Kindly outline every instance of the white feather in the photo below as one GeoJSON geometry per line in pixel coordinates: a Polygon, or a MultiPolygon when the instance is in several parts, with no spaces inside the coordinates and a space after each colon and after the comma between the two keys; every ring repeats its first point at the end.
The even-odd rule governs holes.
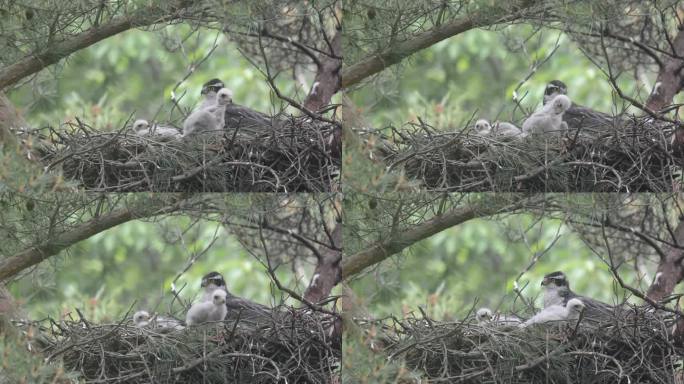
{"type": "Polygon", "coordinates": [[[186,323],[188,326],[213,321],[220,321],[224,319],[227,313],[226,300],[227,292],[221,289],[217,289],[212,292],[212,301],[201,301],[193,304],[186,314],[186,323]]]}
{"type": "Polygon", "coordinates": [[[580,314],[584,308],[584,304],[580,299],[572,298],[565,306],[559,305],[552,305],[547,307],[522,324],[521,327],[526,327],[531,325],[551,322],[578,319],[580,314]]]}
{"type": "Polygon", "coordinates": [[[547,136],[562,133],[563,129],[567,129],[567,125],[562,121],[562,117],[565,111],[571,107],[571,101],[566,95],[556,95],[551,102],[546,104],[539,110],[535,112],[523,122],[523,132],[527,135],[543,135],[547,136]]]}

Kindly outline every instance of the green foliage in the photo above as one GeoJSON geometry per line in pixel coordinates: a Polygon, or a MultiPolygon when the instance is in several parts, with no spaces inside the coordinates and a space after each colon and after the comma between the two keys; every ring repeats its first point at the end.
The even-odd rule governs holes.
{"type": "Polygon", "coordinates": [[[46,363],[44,360],[45,356],[28,350],[29,345],[35,350],[35,346],[29,337],[22,336],[18,337],[10,337],[4,334],[0,339],[0,379],[3,383],[32,384],[53,384],[58,383],[62,384],[79,382],[77,373],[71,372],[66,372],[61,362],[46,363]]]}
{"type": "Polygon", "coordinates": [[[27,147],[23,147],[0,143],[0,192],[13,191],[39,193],[46,191],[68,189],[73,186],[63,180],[62,175],[58,173],[54,174],[44,174],[42,167],[37,163],[27,158],[29,152],[24,148],[29,148],[32,146],[33,138],[27,140],[27,147]]]}
{"type": "MultiPolygon", "coordinates": [[[[176,288],[181,291],[180,296],[185,302],[193,300],[200,289],[199,282],[203,275],[213,270],[223,273],[230,291],[235,294],[268,305],[273,304],[271,282],[262,265],[246,252],[233,235],[227,234],[220,224],[203,220],[196,223],[186,217],[169,217],[156,222],[129,222],[98,234],[70,248],[65,259],[53,263],[55,269],[41,270],[32,279],[22,279],[11,287],[15,297],[22,298],[31,317],[38,319],[48,316],[57,317],[70,313],[72,317],[77,318],[76,307],[89,319],[96,322],[117,322],[131,307],[133,311],[143,308],[184,317],[184,309],[177,300],[172,303],[171,284],[176,275],[182,271],[190,257],[200,253],[217,237],[212,246],[176,283],[176,288]]],[[[284,270],[277,274],[282,283],[293,288],[295,283],[293,275],[284,270]]]]}
{"type": "MultiPolygon", "coordinates": [[[[11,93],[10,97],[17,106],[29,106],[25,112],[28,122],[36,127],[53,126],[79,119],[99,130],[108,131],[120,129],[128,118],[143,118],[182,125],[183,116],[171,101],[173,89],[189,72],[193,72],[176,90],[174,94],[183,110],[189,110],[198,102],[202,84],[212,78],[220,78],[234,91],[233,102],[267,113],[274,113],[279,104],[273,105],[273,95],[262,73],[241,55],[236,46],[219,31],[206,28],[193,28],[185,23],[165,27],[156,31],[132,30],[114,36],[76,53],[58,67],[41,72],[38,81],[23,86],[11,93]],[[205,62],[198,64],[216,44],[216,49],[205,62]]],[[[283,92],[290,94],[294,91],[295,83],[284,76],[279,76],[276,83],[283,92]]]]}
{"type": "Polygon", "coordinates": [[[350,384],[400,383],[419,382],[422,375],[407,368],[402,360],[388,360],[386,354],[370,352],[368,344],[373,339],[365,335],[357,334],[347,335],[344,338],[343,355],[342,382],[350,384]]]}
{"type": "MultiPolygon", "coordinates": [[[[541,280],[544,275],[556,270],[564,270],[572,284],[572,290],[611,303],[617,294],[619,298],[625,293],[620,289],[614,290],[613,278],[607,267],[583,242],[580,237],[558,219],[538,219],[529,214],[517,214],[505,217],[494,217],[490,220],[476,219],[446,230],[414,245],[393,263],[355,281],[352,288],[364,298],[371,314],[378,317],[387,315],[417,311],[419,305],[436,319],[458,319],[463,317],[473,308],[484,306],[506,310],[514,308],[520,310],[526,308],[514,292],[514,280],[530,262],[533,256],[551,246],[530,271],[524,273],[517,283],[527,301],[536,301],[537,308],[541,306],[541,280]]],[[[626,272],[623,276],[629,284],[636,284],[633,274],[626,272]]]]}
{"type": "MultiPolygon", "coordinates": [[[[530,25],[516,24],[503,27],[498,30],[472,30],[445,40],[415,54],[402,64],[386,70],[372,86],[362,86],[350,96],[358,106],[367,106],[362,113],[372,121],[374,128],[382,128],[391,124],[397,126],[409,121],[416,122],[418,117],[439,129],[450,130],[462,128],[473,116],[519,122],[524,117],[513,100],[513,91],[534,65],[549,55],[558,41],[559,47],[550,60],[539,67],[532,77],[516,92],[526,110],[533,110],[540,106],[544,88],[548,81],[559,78],[569,86],[569,95],[575,102],[606,112],[614,112],[612,90],[603,73],[586,58],[574,42],[560,32],[543,28],[539,31],[530,25]]],[[[624,77],[620,83],[624,90],[633,95],[641,86],[624,77]]]]}

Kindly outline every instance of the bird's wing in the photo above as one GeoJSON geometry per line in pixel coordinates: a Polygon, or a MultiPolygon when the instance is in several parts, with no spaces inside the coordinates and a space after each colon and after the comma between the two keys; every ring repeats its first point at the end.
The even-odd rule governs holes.
{"type": "Polygon", "coordinates": [[[558,294],[562,299],[562,306],[566,305],[569,300],[573,298],[577,298],[579,296],[569,290],[564,290],[560,289],[558,290],[558,294]]]}
{"type": "Polygon", "coordinates": [[[563,115],[563,119],[568,125],[570,129],[589,128],[599,128],[608,126],[612,126],[613,122],[615,118],[611,115],[582,106],[574,103],[563,115]]]}
{"type": "Polygon", "coordinates": [[[522,323],[522,319],[517,316],[513,315],[504,315],[500,316],[499,322],[509,325],[522,323]]]}
{"type": "Polygon", "coordinates": [[[274,123],[274,119],[265,114],[237,104],[228,104],[225,109],[225,122],[226,128],[233,129],[237,129],[241,130],[246,128],[255,130],[258,132],[263,132],[264,128],[268,128],[272,127],[274,123]]]}
{"type": "Polygon", "coordinates": [[[615,312],[615,307],[611,305],[588,297],[582,296],[577,297],[585,304],[584,317],[593,320],[597,320],[608,319],[612,318],[615,312]]]}
{"type": "Polygon", "coordinates": [[[157,324],[159,327],[170,328],[174,328],[178,326],[180,326],[180,321],[177,320],[173,318],[170,318],[159,316],[157,318],[157,324]]]}
{"type": "Polygon", "coordinates": [[[523,327],[526,327],[530,325],[539,323],[544,321],[543,320],[544,313],[543,311],[536,314],[522,324],[523,327]]]}
{"type": "Polygon", "coordinates": [[[226,299],[226,306],[228,310],[227,318],[236,319],[238,316],[242,319],[256,320],[270,317],[271,312],[269,308],[263,305],[229,294],[226,299]]]}

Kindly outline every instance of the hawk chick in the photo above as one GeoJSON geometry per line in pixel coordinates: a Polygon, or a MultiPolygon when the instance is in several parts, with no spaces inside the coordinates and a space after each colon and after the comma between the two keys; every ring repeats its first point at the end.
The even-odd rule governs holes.
{"type": "Polygon", "coordinates": [[[186,314],[186,324],[189,326],[212,321],[220,321],[224,319],[227,313],[226,300],[227,292],[220,289],[213,290],[211,297],[211,301],[203,301],[193,304],[186,314]]]}
{"type": "Polygon", "coordinates": [[[527,135],[542,135],[546,136],[555,135],[567,130],[567,125],[562,119],[564,113],[571,105],[571,100],[566,96],[562,95],[558,95],[549,103],[545,105],[542,109],[535,112],[523,122],[523,132],[527,135]]]}

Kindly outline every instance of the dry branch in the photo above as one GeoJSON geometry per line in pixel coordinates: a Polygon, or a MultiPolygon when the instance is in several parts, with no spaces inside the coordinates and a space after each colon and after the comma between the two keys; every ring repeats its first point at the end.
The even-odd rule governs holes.
{"type": "Polygon", "coordinates": [[[96,217],[65,232],[57,235],[53,237],[44,243],[29,248],[9,257],[0,260],[0,281],[10,278],[24,270],[35,265],[52,256],[57,254],[68,247],[105,230],[126,222],[136,219],[163,213],[169,213],[176,209],[175,207],[160,207],[151,205],[146,207],[126,208],[111,212],[106,215],[96,217]]]}
{"type": "Polygon", "coordinates": [[[440,191],[575,192],[654,192],[671,191],[678,180],[682,159],[673,155],[669,139],[674,129],[674,125],[645,117],[615,118],[614,123],[601,127],[583,128],[578,132],[570,132],[569,137],[562,140],[552,138],[548,140],[530,138],[513,140],[487,136],[482,137],[466,132],[438,132],[425,123],[411,125],[394,131],[399,133],[397,139],[384,141],[382,151],[389,169],[404,169],[407,175],[419,181],[427,188],[440,191]]]}
{"type": "Polygon", "coordinates": [[[673,346],[670,331],[673,320],[670,314],[655,314],[647,308],[630,308],[623,312],[616,311],[610,320],[597,324],[580,321],[578,328],[575,324],[553,324],[539,325],[523,329],[491,325],[477,325],[472,316],[458,322],[439,322],[422,316],[381,321],[356,321],[372,335],[379,335],[373,344],[383,346],[383,353],[393,360],[401,360],[410,368],[418,371],[432,382],[487,383],[583,383],[605,384],[622,383],[670,383],[683,349],[673,346]]]}
{"type": "Polygon", "coordinates": [[[182,1],[169,10],[155,7],[148,7],[142,8],[130,14],[117,17],[104,24],[96,25],[82,32],[61,41],[56,42],[39,52],[34,52],[20,60],[0,70],[0,89],[7,87],[30,75],[34,74],[79,50],[86,48],[104,39],[133,28],[173,20],[186,7],[191,6],[192,2],[182,1]]]}
{"type": "Polygon", "coordinates": [[[87,382],[101,381],[135,383],[166,382],[196,382],[213,383],[238,382],[261,383],[328,383],[338,374],[341,351],[332,347],[328,334],[332,317],[307,310],[282,306],[274,309],[268,318],[256,322],[228,320],[164,333],[151,329],[140,329],[123,322],[116,324],[94,324],[84,327],[82,321],[44,322],[37,324],[41,330],[42,352],[52,359],[60,358],[68,369],[79,372],[87,382]]]}
{"type": "Polygon", "coordinates": [[[432,28],[426,31],[417,34],[405,40],[397,42],[391,41],[396,37],[392,35],[388,42],[388,47],[381,52],[371,54],[366,58],[343,69],[342,74],[342,88],[347,88],[358,83],[371,76],[401,61],[410,56],[443,40],[476,28],[492,26],[513,21],[521,18],[524,13],[539,5],[538,1],[520,1],[513,4],[505,4],[510,8],[501,15],[491,15],[492,9],[484,7],[476,11],[432,28]]]}
{"type": "Polygon", "coordinates": [[[429,237],[443,230],[475,218],[493,215],[497,213],[512,212],[519,208],[521,203],[505,203],[501,205],[495,204],[489,204],[485,206],[479,206],[475,205],[455,208],[451,210],[406,230],[390,234],[387,240],[344,258],[342,262],[342,278],[345,279],[356,274],[369,267],[376,264],[401,251],[405,248],[421,240],[429,237]]]}
{"type": "Polygon", "coordinates": [[[332,125],[313,121],[309,118],[290,116],[286,119],[275,119],[267,125],[245,125],[249,117],[239,121],[227,121],[239,128],[211,134],[163,142],[155,138],[116,133],[98,133],[83,126],[77,131],[61,135],[62,139],[42,160],[52,168],[59,165],[67,178],[77,181],[83,188],[95,191],[119,192],[144,191],[167,192],[319,192],[330,191],[339,171],[340,159],[332,155],[325,138],[335,129],[332,125]]]}

